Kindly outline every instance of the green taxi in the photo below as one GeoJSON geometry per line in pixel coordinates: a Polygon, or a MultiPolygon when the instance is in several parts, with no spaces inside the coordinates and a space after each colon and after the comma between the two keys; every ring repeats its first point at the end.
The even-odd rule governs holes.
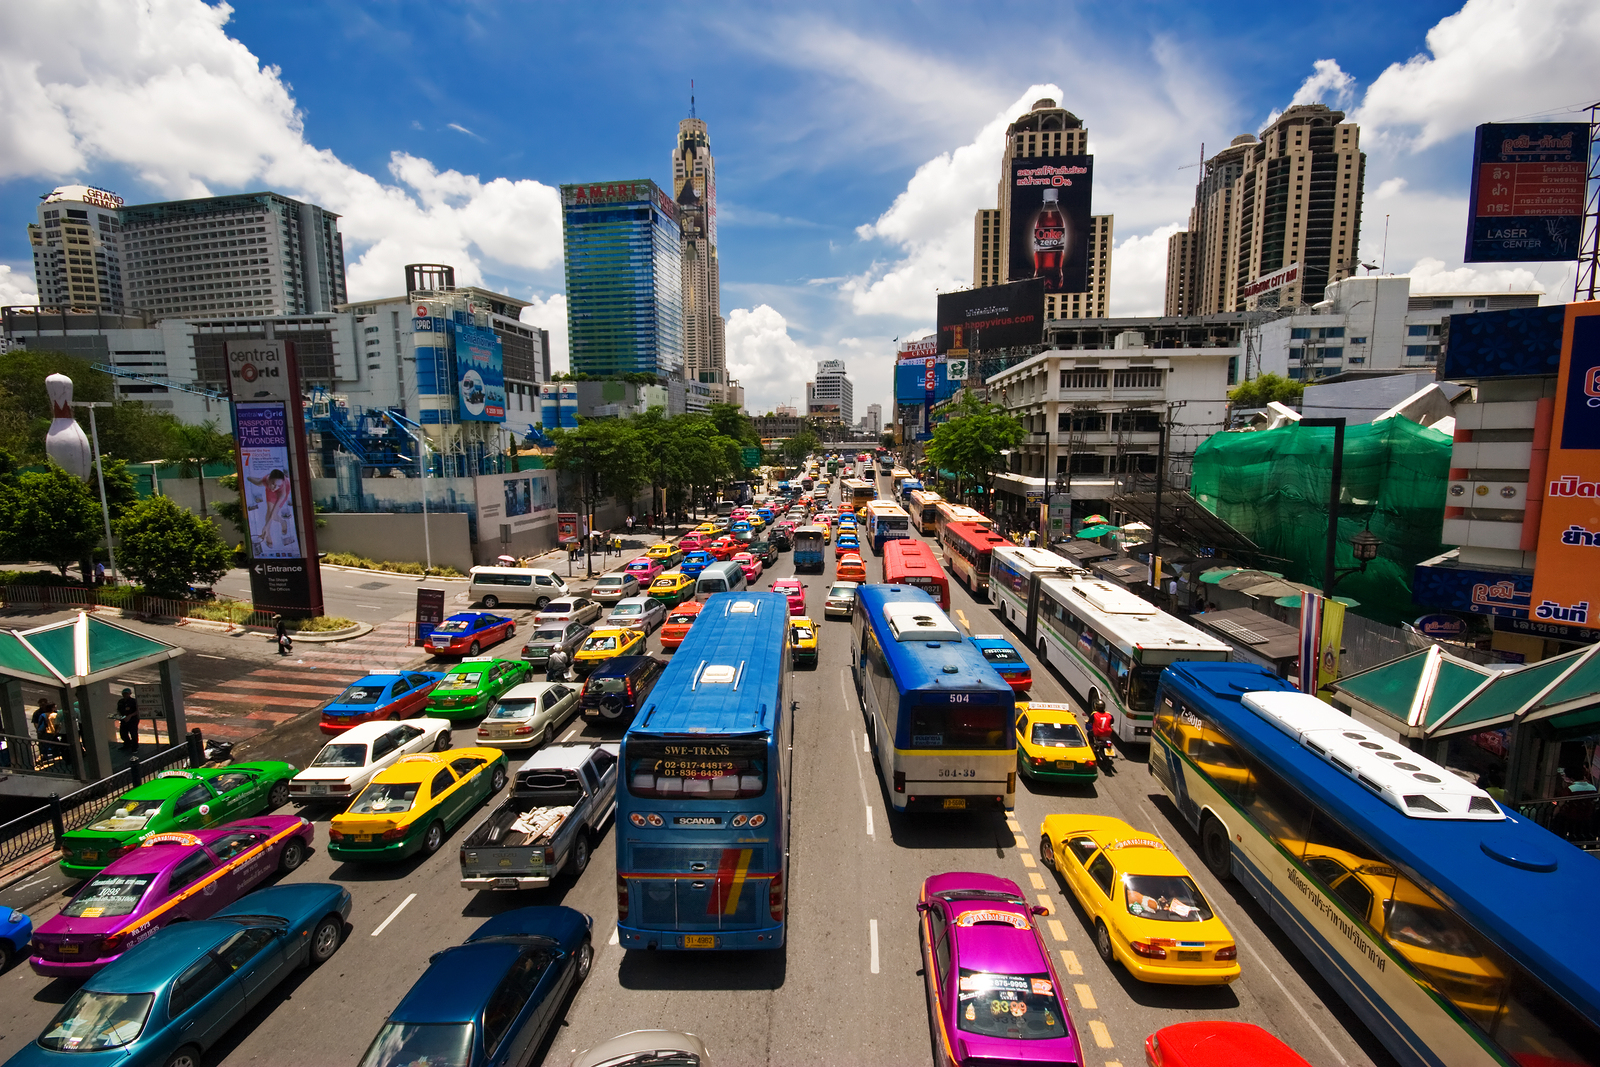
{"type": "Polygon", "coordinates": [[[202,829],[263,813],[289,801],[289,781],[297,772],[295,765],[278,761],[260,761],[213,768],[163,771],[120,796],[82,828],[63,835],[61,871],[72,878],[91,878],[113,861],[132,851],[151,833],[202,829]]]}
{"type": "Polygon", "coordinates": [[[425,715],[453,720],[481,717],[499,696],[512,687],[532,679],[532,666],[525,661],[486,657],[465,658],[448,669],[430,694],[425,715]]]}

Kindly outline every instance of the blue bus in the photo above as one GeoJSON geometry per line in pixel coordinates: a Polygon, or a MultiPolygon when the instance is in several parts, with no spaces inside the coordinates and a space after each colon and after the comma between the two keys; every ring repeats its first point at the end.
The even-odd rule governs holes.
{"type": "Polygon", "coordinates": [[[910,586],[868,584],[858,587],[852,621],[851,669],[891,806],[898,811],[1013,810],[1015,803],[1016,769],[1013,690],[924,590],[910,586]]]}
{"type": "Polygon", "coordinates": [[[866,526],[867,538],[871,543],[875,554],[882,555],[884,543],[889,540],[911,537],[910,518],[905,510],[891,501],[872,501],[867,506],[866,526]]]}
{"type": "Polygon", "coordinates": [[[898,485],[898,498],[904,506],[911,502],[911,493],[924,489],[924,484],[917,478],[903,478],[898,485]]]}
{"type": "Polygon", "coordinates": [[[623,949],[753,949],[781,947],[785,942],[793,717],[789,706],[788,605],[784,595],[767,592],[713,593],[622,740],[616,813],[618,937],[623,949]]]}
{"type": "Polygon", "coordinates": [[[1499,806],[1484,790],[1251,663],[1179,662],[1162,672],[1148,766],[1199,837],[1202,857],[1218,878],[1236,878],[1256,898],[1401,1064],[1434,1067],[1600,1065],[1600,983],[1587,949],[1589,924],[1573,912],[1571,902],[1590,899],[1600,880],[1600,860],[1499,806]]]}

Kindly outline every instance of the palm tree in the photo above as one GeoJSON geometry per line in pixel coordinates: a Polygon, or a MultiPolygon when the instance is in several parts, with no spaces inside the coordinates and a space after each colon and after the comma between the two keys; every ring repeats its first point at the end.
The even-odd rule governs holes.
{"type": "Polygon", "coordinates": [[[214,419],[198,425],[184,424],[176,428],[172,450],[166,458],[177,465],[180,477],[196,477],[198,485],[201,518],[207,517],[207,504],[204,488],[204,469],[206,465],[231,460],[234,455],[234,442],[230,435],[220,432],[214,419]]]}

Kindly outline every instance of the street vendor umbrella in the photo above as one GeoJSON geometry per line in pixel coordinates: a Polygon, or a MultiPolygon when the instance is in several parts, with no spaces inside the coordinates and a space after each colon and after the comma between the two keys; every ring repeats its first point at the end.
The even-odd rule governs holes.
{"type": "Polygon", "coordinates": [[[1290,596],[1297,596],[1304,588],[1293,583],[1279,579],[1267,579],[1262,582],[1244,587],[1240,590],[1247,595],[1258,598],[1290,596]]]}
{"type": "MultiPolygon", "coordinates": [[[[1282,596],[1275,599],[1275,604],[1288,608],[1299,608],[1301,604],[1301,596],[1296,594],[1291,596],[1282,596]]],[[[1354,599],[1346,597],[1333,597],[1334,600],[1348,607],[1360,607],[1360,602],[1354,599]]]]}
{"type": "Polygon", "coordinates": [[[1103,524],[1090,526],[1077,532],[1076,537],[1083,539],[1094,539],[1102,537],[1109,533],[1116,531],[1119,527],[1103,524]]]}
{"type": "Polygon", "coordinates": [[[1108,519],[1104,516],[1098,514],[1094,514],[1087,517],[1080,521],[1086,526],[1103,525],[1108,523],[1108,519]]]}
{"type": "Polygon", "coordinates": [[[1210,568],[1199,575],[1199,581],[1206,584],[1216,584],[1232,574],[1239,572],[1242,568],[1228,566],[1210,568]]]}
{"type": "Polygon", "coordinates": [[[508,555],[501,555],[497,557],[497,561],[508,566],[515,566],[518,562],[518,558],[508,555]]]}

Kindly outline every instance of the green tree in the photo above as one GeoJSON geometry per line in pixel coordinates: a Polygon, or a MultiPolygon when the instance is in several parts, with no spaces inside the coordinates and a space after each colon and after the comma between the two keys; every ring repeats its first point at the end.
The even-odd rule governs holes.
{"type": "Polygon", "coordinates": [[[596,510],[607,497],[630,503],[647,480],[640,435],[627,419],[581,419],[576,429],[557,428],[549,432],[555,445],[550,466],[574,477],[581,511],[592,532],[596,510]]]}
{"type": "MultiPolygon", "coordinates": [[[[44,379],[54,372],[73,378],[75,403],[115,401],[112,376],[96,370],[87,361],[61,353],[15,349],[0,357],[0,445],[26,463],[42,463],[47,459],[42,445],[51,420],[51,408],[44,379]]],[[[94,423],[101,453],[133,462],[142,462],[165,457],[171,448],[171,436],[180,423],[169,413],[157,412],[138,402],[121,401],[96,413],[94,423]]],[[[87,434],[90,428],[88,410],[80,407],[76,413],[87,434]]]]}
{"type": "MultiPolygon", "coordinates": [[[[130,508],[138,502],[139,498],[134,477],[130,471],[126,460],[102,456],[101,463],[103,467],[107,507],[114,524],[130,508]]],[[[98,495],[98,483],[89,483],[92,494],[98,495]]]]}
{"type": "Polygon", "coordinates": [[[798,467],[808,455],[820,447],[821,442],[817,435],[808,429],[803,429],[800,433],[785,442],[781,450],[782,456],[789,467],[798,467]]]}
{"type": "Polygon", "coordinates": [[[1292,406],[1301,403],[1305,386],[1303,382],[1295,381],[1269,372],[1240,384],[1229,392],[1229,401],[1233,408],[1247,408],[1264,407],[1273,401],[1292,406]]]}
{"type": "Polygon", "coordinates": [[[884,448],[893,448],[896,446],[895,433],[891,430],[883,432],[880,438],[880,446],[884,448]]]}
{"type": "Polygon", "coordinates": [[[180,477],[197,479],[201,518],[207,517],[207,506],[204,484],[204,469],[206,465],[232,460],[234,456],[234,443],[232,437],[219,431],[215,419],[198,425],[190,424],[179,425],[175,429],[166,458],[175,463],[180,477]]]}
{"type": "Polygon", "coordinates": [[[1025,434],[1022,424],[997,405],[986,403],[967,392],[951,412],[947,421],[937,425],[924,453],[935,470],[942,469],[955,473],[958,479],[981,486],[986,497],[992,489],[993,474],[1005,468],[1004,457],[999,453],[1020,443],[1025,434]]]}
{"type": "Polygon", "coordinates": [[[22,473],[14,485],[0,485],[0,556],[13,561],[41,560],[56,566],[64,578],[68,567],[88,559],[102,538],[103,524],[100,504],[87,484],[54,464],[47,471],[22,473]]]}
{"type": "Polygon", "coordinates": [[[187,597],[191,586],[210,586],[225,574],[230,564],[231,553],[213,522],[195,515],[165,496],[153,496],[133,507],[117,526],[120,541],[118,559],[121,569],[156,595],[176,599],[187,597]]]}
{"type": "Polygon", "coordinates": [[[743,446],[758,446],[760,442],[752,421],[738,405],[726,403],[709,404],[708,415],[716,427],[717,432],[738,442],[743,446]]]}

